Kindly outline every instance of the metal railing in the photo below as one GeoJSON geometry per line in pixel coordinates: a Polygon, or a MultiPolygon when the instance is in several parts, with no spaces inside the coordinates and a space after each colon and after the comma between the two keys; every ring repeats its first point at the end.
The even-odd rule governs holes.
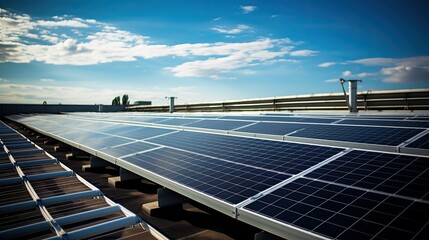
{"type": "MultiPolygon", "coordinates": [[[[218,112],[253,111],[348,111],[348,109],[343,93],[330,93],[328,94],[320,94],[302,95],[278,97],[227,101],[180,104],[175,105],[175,112],[218,112]]],[[[429,110],[429,88],[419,89],[390,90],[382,91],[368,91],[358,92],[357,99],[357,107],[359,111],[379,111],[402,110],[410,111],[423,110],[429,110]]],[[[153,105],[151,106],[131,106],[126,109],[130,111],[159,112],[169,112],[169,105],[153,105]]]]}

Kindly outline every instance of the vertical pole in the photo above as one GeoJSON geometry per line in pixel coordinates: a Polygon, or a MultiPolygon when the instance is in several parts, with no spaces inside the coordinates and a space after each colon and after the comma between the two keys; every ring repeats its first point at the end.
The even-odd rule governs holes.
{"type": "Polygon", "coordinates": [[[349,96],[350,112],[357,112],[357,80],[349,80],[349,96]]]}

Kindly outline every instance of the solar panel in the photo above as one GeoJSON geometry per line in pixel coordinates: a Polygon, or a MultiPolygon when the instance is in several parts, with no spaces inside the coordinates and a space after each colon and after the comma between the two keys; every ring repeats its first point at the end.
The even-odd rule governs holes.
{"type": "Polygon", "coordinates": [[[186,118],[188,119],[180,118],[172,118],[162,121],[158,122],[158,124],[169,125],[177,126],[186,125],[193,122],[198,121],[198,119],[192,119],[186,118]]]}
{"type": "Polygon", "coordinates": [[[304,176],[311,178],[373,190],[415,198],[429,200],[429,158],[424,157],[385,153],[354,150],[315,170],[304,176]]]}
{"type": "Polygon", "coordinates": [[[365,191],[303,178],[300,178],[243,207],[248,211],[265,216],[283,223],[304,229],[309,232],[330,238],[341,239],[428,239],[429,204],[392,196],[365,191]]]}
{"type": "Polygon", "coordinates": [[[385,126],[389,126],[408,127],[429,128],[429,122],[427,121],[420,121],[400,120],[370,120],[366,119],[364,120],[346,119],[336,124],[341,124],[360,125],[364,125],[385,126]]]}
{"type": "Polygon", "coordinates": [[[285,135],[304,128],[309,127],[309,125],[308,124],[288,123],[271,123],[261,122],[256,124],[239,129],[237,131],[241,132],[245,132],[263,134],[281,135],[285,135]]]}
{"type": "Polygon", "coordinates": [[[290,177],[290,175],[283,174],[249,166],[245,166],[230,162],[202,156],[187,152],[166,148],[162,148],[145,153],[123,158],[123,160],[129,162],[149,171],[191,188],[232,204],[237,204],[282,181],[290,177]]]}
{"type": "Polygon", "coordinates": [[[406,147],[415,148],[429,149],[429,135],[427,132],[425,135],[417,139],[410,143],[411,144],[406,145],[406,147]]]}
{"type": "Polygon", "coordinates": [[[198,121],[186,125],[187,127],[204,128],[222,130],[230,130],[251,124],[253,122],[239,121],[238,121],[218,120],[204,119],[206,120],[198,121]]]}
{"type": "Polygon", "coordinates": [[[290,136],[309,138],[330,140],[350,142],[396,146],[402,143],[421,132],[425,129],[401,128],[375,127],[353,126],[329,125],[309,125],[308,127],[294,133],[290,134],[290,136]]]}
{"type": "Polygon", "coordinates": [[[269,121],[290,122],[298,122],[319,123],[331,123],[338,120],[339,119],[319,118],[299,117],[291,117],[283,116],[279,117],[267,116],[223,116],[222,119],[236,119],[243,120],[264,121],[269,121]]]}
{"type": "Polygon", "coordinates": [[[143,142],[137,141],[139,142],[133,142],[125,144],[108,147],[101,149],[100,150],[104,153],[108,154],[115,157],[119,157],[127,155],[136,153],[147,150],[152,149],[157,147],[157,145],[155,145],[143,142]]]}
{"type": "Polygon", "coordinates": [[[170,135],[148,140],[148,141],[167,146],[177,148],[231,161],[236,163],[240,163],[290,174],[296,174],[311,167],[324,160],[344,150],[345,149],[320,146],[300,144],[278,141],[273,141],[239,137],[195,132],[181,131],[170,135]]]}

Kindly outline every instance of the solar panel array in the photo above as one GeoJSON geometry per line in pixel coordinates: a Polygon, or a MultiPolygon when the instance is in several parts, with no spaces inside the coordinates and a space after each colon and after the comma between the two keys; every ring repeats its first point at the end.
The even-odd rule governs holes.
{"type": "Polygon", "coordinates": [[[424,120],[414,120],[415,116],[393,116],[351,117],[330,115],[325,117],[303,116],[213,116],[128,114],[78,114],[68,115],[47,115],[15,116],[11,118],[36,130],[93,154],[99,155],[111,162],[229,215],[272,233],[287,238],[389,239],[397,237],[401,239],[429,239],[429,161],[428,154],[413,155],[369,150],[372,145],[392,146],[394,150],[417,149],[425,154],[425,150],[413,145],[417,141],[424,141],[427,137],[424,120]],[[328,140],[325,145],[287,141],[292,139],[328,140]],[[340,141],[357,142],[360,149],[341,147],[340,141]],[[266,134],[278,135],[284,138],[277,140],[257,134],[262,132],[266,134]],[[350,120],[363,122],[350,124],[350,120]],[[376,127],[372,122],[383,123],[376,127]],[[396,122],[410,122],[403,125],[396,122]],[[367,151],[361,148],[368,146],[367,151]]]}
{"type": "Polygon", "coordinates": [[[137,216],[121,206],[108,199],[96,188],[81,178],[39,147],[0,121],[0,239],[27,239],[31,238],[70,239],[79,239],[93,237],[116,238],[121,236],[124,230],[133,228],[135,233],[146,233],[150,235],[140,224],[141,220],[137,216]]]}

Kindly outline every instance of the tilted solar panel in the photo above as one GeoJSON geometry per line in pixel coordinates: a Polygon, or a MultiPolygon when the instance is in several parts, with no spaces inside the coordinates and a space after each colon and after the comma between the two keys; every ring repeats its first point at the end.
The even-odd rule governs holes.
{"type": "MultiPolygon", "coordinates": [[[[428,239],[429,204],[384,194],[375,193],[343,186],[302,178],[298,179],[247,205],[243,208],[255,214],[259,214],[288,225],[304,229],[310,233],[321,235],[329,238],[344,239],[428,239]]],[[[240,216],[247,212],[239,212],[240,216]]]]}
{"type": "Polygon", "coordinates": [[[385,126],[389,126],[408,127],[429,128],[429,122],[427,121],[421,121],[401,120],[379,120],[361,119],[357,120],[353,119],[347,119],[335,124],[341,124],[360,125],[364,125],[385,126]]]}
{"type": "Polygon", "coordinates": [[[237,204],[282,181],[290,177],[290,175],[269,171],[251,166],[247,166],[203,156],[183,151],[165,148],[162,148],[145,153],[123,158],[123,160],[175,182],[182,184],[197,191],[204,193],[232,204],[237,204]]]}
{"type": "Polygon", "coordinates": [[[347,185],[389,193],[419,199],[429,200],[429,158],[424,157],[385,153],[354,150],[307,174],[306,177],[347,185]]]}
{"type": "Polygon", "coordinates": [[[296,174],[311,167],[332,156],[344,150],[345,149],[312,145],[300,144],[278,141],[273,141],[222,135],[183,131],[172,134],[148,140],[148,141],[167,146],[182,149],[193,152],[227,160],[237,163],[246,164],[283,173],[296,174]]]}

